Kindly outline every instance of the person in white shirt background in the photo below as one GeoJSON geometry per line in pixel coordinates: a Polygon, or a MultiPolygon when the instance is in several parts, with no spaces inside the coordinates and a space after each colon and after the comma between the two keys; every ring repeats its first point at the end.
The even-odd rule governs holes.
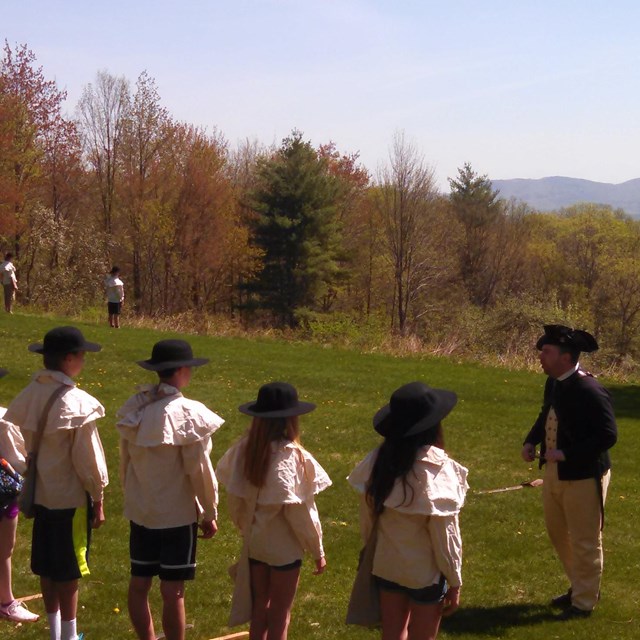
{"type": "Polygon", "coordinates": [[[13,258],[13,254],[9,252],[4,255],[4,261],[0,265],[0,273],[2,276],[2,281],[4,292],[5,311],[8,313],[12,313],[13,304],[18,287],[16,275],[16,269],[12,262],[13,258]]]}
{"type": "Polygon", "coordinates": [[[125,296],[124,293],[124,282],[119,278],[120,270],[118,266],[113,266],[110,272],[105,278],[105,287],[107,299],[109,324],[113,328],[120,328],[120,316],[125,296]]]}

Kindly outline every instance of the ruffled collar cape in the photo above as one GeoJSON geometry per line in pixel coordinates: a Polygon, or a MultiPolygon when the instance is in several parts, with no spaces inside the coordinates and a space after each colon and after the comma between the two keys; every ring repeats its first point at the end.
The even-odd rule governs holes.
{"type": "Polygon", "coordinates": [[[86,392],[76,387],[75,382],[62,372],[44,369],[33,374],[32,381],[10,404],[3,418],[27,431],[37,431],[40,414],[50,394],[61,384],[68,387],[56,401],[49,413],[45,429],[45,433],[59,429],[71,429],[78,428],[89,422],[102,418],[105,414],[105,409],[98,400],[86,392]]]}
{"type": "Polygon", "coordinates": [[[138,446],[151,447],[162,445],[176,445],[181,446],[201,441],[209,437],[222,426],[225,420],[209,409],[201,402],[185,398],[179,390],[169,384],[161,383],[157,385],[143,385],[138,387],[139,392],[130,398],[117,412],[118,421],[116,426],[122,438],[138,446]]]}
{"type": "MultiPolygon", "coordinates": [[[[285,504],[300,504],[329,487],[332,483],[327,473],[311,454],[298,444],[288,441],[272,442],[271,459],[264,486],[260,487],[256,503],[264,505],[285,504]]],[[[246,440],[245,436],[226,452],[220,460],[216,469],[216,475],[229,493],[247,500],[255,489],[243,474],[246,440]]]]}
{"type": "MultiPolygon", "coordinates": [[[[397,480],[390,494],[384,502],[384,506],[408,514],[445,516],[458,514],[463,505],[468,487],[467,480],[468,470],[448,456],[443,449],[433,446],[427,446],[419,453],[412,469],[406,477],[409,488],[405,495],[402,482],[397,480]]],[[[347,478],[348,482],[363,495],[379,450],[375,449],[361,461],[347,478]]]]}

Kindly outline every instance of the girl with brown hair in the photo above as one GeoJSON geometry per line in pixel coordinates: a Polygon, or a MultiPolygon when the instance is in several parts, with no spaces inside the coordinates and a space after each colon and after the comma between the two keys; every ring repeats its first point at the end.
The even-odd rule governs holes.
{"type": "Polygon", "coordinates": [[[315,561],[314,575],[324,573],[326,562],[322,542],[322,530],[314,496],[332,484],[325,471],[300,444],[298,416],[313,411],[315,404],[299,401],[296,389],[288,383],[272,382],[260,387],[257,400],[241,405],[239,411],[254,418],[247,434],[224,454],[216,470],[219,481],[226,487],[230,517],[243,534],[243,549],[236,571],[230,626],[250,621],[250,640],[286,640],[291,610],[297,587],[304,551],[309,552],[315,561]]]}

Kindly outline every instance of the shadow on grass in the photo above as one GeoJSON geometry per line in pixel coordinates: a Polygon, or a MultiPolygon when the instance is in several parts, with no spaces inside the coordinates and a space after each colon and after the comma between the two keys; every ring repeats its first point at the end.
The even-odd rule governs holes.
{"type": "Polygon", "coordinates": [[[508,604],[492,607],[462,607],[450,618],[443,619],[442,627],[448,634],[466,634],[471,632],[491,636],[501,636],[509,628],[535,625],[554,620],[554,616],[547,606],[529,604],[508,604]]]}

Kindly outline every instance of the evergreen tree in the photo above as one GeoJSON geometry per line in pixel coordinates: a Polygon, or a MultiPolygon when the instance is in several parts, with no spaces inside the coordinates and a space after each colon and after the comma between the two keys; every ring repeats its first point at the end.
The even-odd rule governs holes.
{"type": "Polygon", "coordinates": [[[249,288],[257,294],[259,307],[270,310],[281,325],[296,325],[296,312],[304,308],[316,308],[318,301],[343,275],[338,263],[340,248],[339,226],[336,217],[336,204],[339,193],[339,181],[328,171],[328,164],[309,143],[303,141],[301,132],[293,131],[291,136],[283,140],[281,147],[272,157],[262,159],[258,166],[258,182],[252,198],[252,208],[257,215],[253,227],[253,241],[263,253],[263,267],[249,288]]]}

